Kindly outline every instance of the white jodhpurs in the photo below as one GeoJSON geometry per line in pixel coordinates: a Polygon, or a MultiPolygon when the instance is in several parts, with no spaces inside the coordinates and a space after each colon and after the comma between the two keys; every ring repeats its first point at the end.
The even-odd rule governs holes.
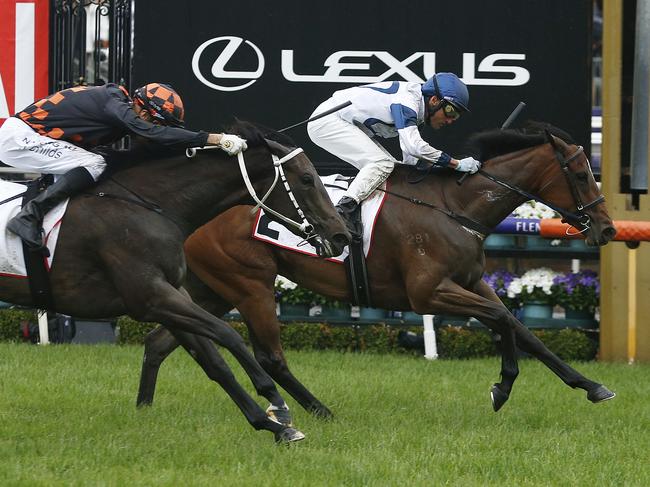
{"type": "MultiPolygon", "coordinates": [[[[358,169],[358,174],[344,195],[352,198],[359,202],[367,197],[389,177],[397,161],[393,156],[356,126],[341,119],[338,114],[334,113],[312,122],[307,125],[308,134],[314,143],[358,169]]],[[[314,111],[313,116],[323,112],[339,104],[330,98],[324,102],[314,111]]]]}
{"type": "Polygon", "coordinates": [[[96,181],[107,166],[104,158],[66,141],[56,140],[39,134],[23,121],[15,117],[9,117],[0,128],[0,161],[8,165],[27,172],[32,172],[59,175],[77,167],[84,167],[96,181]]]}

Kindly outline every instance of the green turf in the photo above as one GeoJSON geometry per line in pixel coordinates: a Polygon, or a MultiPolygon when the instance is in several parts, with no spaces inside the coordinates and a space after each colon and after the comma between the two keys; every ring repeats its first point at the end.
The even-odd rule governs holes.
{"type": "MultiPolygon", "coordinates": [[[[295,374],[337,415],[335,421],[327,422],[311,417],[287,396],[297,426],[307,435],[306,441],[286,447],[275,446],[271,433],[254,431],[223,392],[206,378],[185,353],[175,353],[161,370],[158,392],[153,407],[138,410],[134,407],[142,348],[136,347],[94,346],[37,346],[0,344],[0,485],[77,485],[154,486],[168,485],[335,486],[474,485],[649,486],[650,478],[650,367],[591,363],[577,364],[579,370],[616,391],[619,397],[601,405],[591,405],[583,391],[569,389],[537,361],[524,361],[511,399],[498,414],[491,411],[488,390],[498,376],[498,359],[428,362],[417,357],[313,352],[289,352],[288,357],[295,374]]],[[[253,390],[237,368],[236,373],[248,390],[253,390]]]]}

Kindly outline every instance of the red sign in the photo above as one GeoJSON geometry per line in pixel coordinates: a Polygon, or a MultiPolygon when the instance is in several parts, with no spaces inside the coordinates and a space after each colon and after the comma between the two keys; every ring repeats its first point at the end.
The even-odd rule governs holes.
{"type": "Polygon", "coordinates": [[[48,56],[49,34],[48,28],[49,0],[0,0],[0,74],[0,123],[36,100],[48,95],[48,56]]]}

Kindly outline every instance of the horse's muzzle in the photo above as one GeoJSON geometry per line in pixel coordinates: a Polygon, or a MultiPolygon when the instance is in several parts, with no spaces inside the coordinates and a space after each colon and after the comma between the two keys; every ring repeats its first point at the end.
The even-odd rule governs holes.
{"type": "Polygon", "coordinates": [[[615,228],[612,224],[608,224],[598,231],[595,227],[592,227],[592,231],[590,231],[586,238],[586,244],[590,246],[602,246],[613,240],[617,232],[615,228]]]}
{"type": "Polygon", "coordinates": [[[600,240],[599,245],[603,245],[614,239],[616,235],[617,231],[613,225],[610,225],[606,227],[601,231],[601,236],[600,240]]]}
{"type": "Polygon", "coordinates": [[[349,242],[349,238],[344,234],[336,234],[328,239],[324,239],[319,235],[315,236],[312,241],[312,245],[314,246],[319,257],[326,258],[334,257],[340,255],[343,251],[345,247],[349,242]]]}

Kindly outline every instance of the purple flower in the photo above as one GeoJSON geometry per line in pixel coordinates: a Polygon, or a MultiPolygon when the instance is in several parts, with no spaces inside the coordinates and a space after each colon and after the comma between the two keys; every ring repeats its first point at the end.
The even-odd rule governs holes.
{"type": "Polygon", "coordinates": [[[508,287],[513,280],[519,276],[504,269],[499,269],[491,273],[484,273],[483,279],[495,292],[508,308],[512,308],[516,307],[516,303],[507,297],[507,291],[508,287]]]}
{"type": "Polygon", "coordinates": [[[600,285],[597,273],[591,270],[587,270],[574,273],[569,273],[557,276],[554,280],[553,290],[557,298],[558,303],[566,308],[579,310],[584,309],[593,310],[599,303],[600,289],[600,285]]]}

